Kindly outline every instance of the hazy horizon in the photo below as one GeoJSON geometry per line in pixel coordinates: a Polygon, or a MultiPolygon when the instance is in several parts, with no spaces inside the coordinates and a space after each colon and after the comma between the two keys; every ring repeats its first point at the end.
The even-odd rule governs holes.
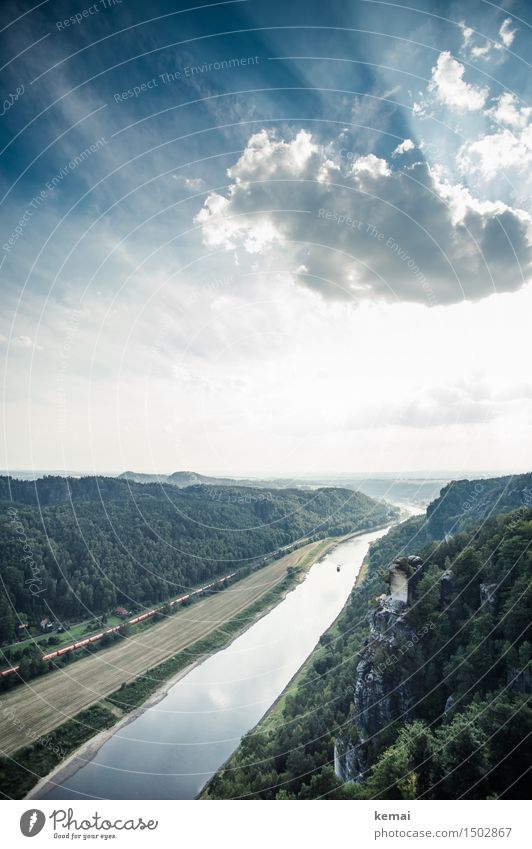
{"type": "Polygon", "coordinates": [[[192,473],[208,477],[275,480],[273,479],[298,480],[309,480],[326,477],[339,479],[362,478],[421,478],[427,480],[445,478],[455,478],[473,475],[484,477],[493,477],[525,474],[532,470],[528,468],[516,469],[495,469],[403,470],[377,471],[309,471],[297,473],[279,473],[263,471],[206,471],[198,469],[176,469],[169,471],[153,471],[140,468],[115,470],[93,469],[1,469],[0,474],[15,476],[19,474],[46,475],[60,474],[64,476],[72,475],[87,476],[96,475],[114,477],[127,473],[143,475],[154,475],[168,476],[178,473],[192,473]]]}

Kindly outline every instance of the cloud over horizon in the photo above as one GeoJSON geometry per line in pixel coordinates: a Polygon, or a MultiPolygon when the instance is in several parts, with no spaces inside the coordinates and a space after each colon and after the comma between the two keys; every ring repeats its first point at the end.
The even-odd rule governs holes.
{"type": "Polygon", "coordinates": [[[229,184],[225,193],[210,193],[195,220],[201,225],[204,243],[209,248],[239,249],[271,259],[275,253],[296,273],[299,281],[329,298],[361,300],[373,297],[427,304],[452,304],[464,299],[477,300],[498,291],[515,291],[523,285],[531,262],[530,221],[528,214],[501,203],[478,203],[463,187],[444,184],[423,160],[392,169],[387,161],[372,154],[357,156],[346,165],[328,149],[316,143],[309,131],[301,130],[289,141],[272,131],[263,130],[252,135],[240,159],[228,169],[229,184]]]}

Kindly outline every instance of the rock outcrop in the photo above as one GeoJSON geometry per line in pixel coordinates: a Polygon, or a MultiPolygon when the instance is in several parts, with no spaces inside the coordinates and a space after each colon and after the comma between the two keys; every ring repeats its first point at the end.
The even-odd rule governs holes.
{"type": "Polygon", "coordinates": [[[532,673],[530,668],[518,669],[514,668],[507,671],[507,688],[517,693],[530,694],[532,693],[532,673]]]}
{"type": "Polygon", "coordinates": [[[392,599],[402,601],[406,604],[411,603],[415,587],[422,573],[422,559],[416,556],[396,558],[389,568],[390,584],[390,592],[392,599]]]}
{"type": "Polygon", "coordinates": [[[353,696],[355,712],[354,722],[358,738],[355,744],[350,737],[337,738],[334,755],[335,772],[342,781],[362,781],[372,761],[372,742],[380,732],[396,719],[407,721],[415,699],[411,682],[395,683],[391,670],[398,663],[393,648],[410,640],[416,635],[404,616],[413,600],[416,586],[424,571],[423,561],[418,556],[396,558],[389,567],[390,595],[383,594],[376,599],[376,606],[368,614],[370,634],[357,665],[353,696]],[[386,650],[387,661],[378,663],[375,657],[383,646],[386,650]]]}
{"type": "Polygon", "coordinates": [[[495,582],[490,584],[484,583],[480,583],[480,601],[481,605],[486,607],[491,613],[496,613],[498,600],[498,594],[497,592],[498,586],[495,582]]]}

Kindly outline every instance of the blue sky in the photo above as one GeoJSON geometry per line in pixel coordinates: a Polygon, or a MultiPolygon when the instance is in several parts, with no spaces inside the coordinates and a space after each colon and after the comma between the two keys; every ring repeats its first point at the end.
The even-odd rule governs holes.
{"type": "Polygon", "coordinates": [[[6,421],[1,464],[6,468],[135,469],[284,474],[309,472],[444,468],[529,468],[532,409],[529,345],[532,129],[529,10],[526,3],[423,3],[341,2],[331,3],[229,2],[194,8],[168,3],[57,2],[4,4],[0,26],[4,60],[0,192],[2,311],[0,318],[6,421]]]}

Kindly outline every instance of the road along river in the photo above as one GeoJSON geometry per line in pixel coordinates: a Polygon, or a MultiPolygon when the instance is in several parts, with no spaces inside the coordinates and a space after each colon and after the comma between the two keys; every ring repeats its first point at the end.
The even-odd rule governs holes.
{"type": "Polygon", "coordinates": [[[212,655],[171,686],[165,696],[129,722],[120,726],[94,754],[79,753],[74,763],[81,766],[76,772],[58,771],[37,796],[48,799],[193,799],[238,746],[242,736],[256,725],[310,654],[321,636],[340,613],[350,593],[370,543],[386,534],[388,528],[361,535],[342,542],[311,568],[304,581],[296,586],[277,606],[224,649],[212,655]]]}

